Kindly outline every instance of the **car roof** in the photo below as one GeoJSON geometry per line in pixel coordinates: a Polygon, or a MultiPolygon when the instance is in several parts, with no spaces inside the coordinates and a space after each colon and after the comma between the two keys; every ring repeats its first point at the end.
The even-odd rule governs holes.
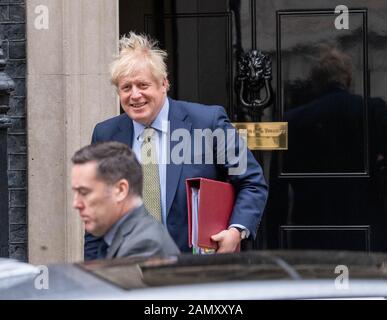
{"type": "Polygon", "coordinates": [[[125,289],[153,287],[182,284],[205,283],[240,280],[285,280],[318,279],[331,279],[336,277],[339,271],[349,267],[351,279],[387,279],[387,255],[381,254],[369,254],[361,252],[326,251],[250,251],[236,254],[196,255],[184,254],[174,257],[142,259],[138,258],[124,258],[109,260],[94,261],[78,264],[82,268],[125,289]],[[128,274],[127,279],[122,275],[128,274]]]}
{"type": "Polygon", "coordinates": [[[35,278],[14,286],[6,291],[0,290],[0,299],[58,299],[220,299],[289,299],[365,297],[387,297],[387,255],[361,252],[311,251],[251,251],[235,254],[197,255],[184,254],[170,257],[134,258],[122,258],[107,260],[98,260],[73,264],[62,264],[48,266],[50,288],[46,290],[35,290],[35,278]],[[339,287],[336,279],[343,274],[343,270],[347,272],[350,285],[345,288],[339,287]]]}

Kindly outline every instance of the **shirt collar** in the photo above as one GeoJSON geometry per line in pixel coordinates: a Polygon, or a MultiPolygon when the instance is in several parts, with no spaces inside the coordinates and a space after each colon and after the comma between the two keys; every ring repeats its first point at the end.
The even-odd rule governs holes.
{"type": "MultiPolygon", "coordinates": [[[[151,127],[155,129],[164,133],[167,133],[168,128],[167,127],[168,120],[169,106],[169,101],[167,97],[166,97],[163,105],[157,116],[151,125],[151,127]]],[[[143,132],[146,127],[142,124],[133,120],[134,136],[139,141],[143,132]]]]}

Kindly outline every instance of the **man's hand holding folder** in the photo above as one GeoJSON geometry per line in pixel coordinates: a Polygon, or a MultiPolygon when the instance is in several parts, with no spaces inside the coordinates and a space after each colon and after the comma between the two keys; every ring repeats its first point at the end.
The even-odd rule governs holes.
{"type": "Polygon", "coordinates": [[[229,253],[239,251],[241,238],[240,231],[236,228],[232,227],[228,229],[229,223],[235,200],[235,194],[233,186],[228,183],[202,178],[192,178],[186,180],[188,212],[189,244],[193,249],[193,253],[206,253],[216,250],[217,253],[229,253]]]}
{"type": "Polygon", "coordinates": [[[229,228],[231,229],[225,230],[224,230],[212,236],[211,237],[212,240],[217,242],[218,244],[218,248],[217,253],[227,253],[239,251],[240,247],[240,243],[241,239],[239,230],[233,227],[229,228]]]}

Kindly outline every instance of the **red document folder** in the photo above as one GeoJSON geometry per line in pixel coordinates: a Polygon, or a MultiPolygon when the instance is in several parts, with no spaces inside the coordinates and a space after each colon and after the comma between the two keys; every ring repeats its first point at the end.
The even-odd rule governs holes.
{"type": "Polygon", "coordinates": [[[217,243],[211,240],[211,236],[216,234],[223,230],[227,229],[229,225],[229,221],[232,211],[235,199],[235,192],[233,186],[229,183],[203,178],[192,178],[186,180],[186,184],[188,211],[189,246],[192,246],[192,188],[198,188],[200,193],[200,198],[198,204],[198,235],[197,242],[198,246],[202,248],[217,249],[217,243]]]}

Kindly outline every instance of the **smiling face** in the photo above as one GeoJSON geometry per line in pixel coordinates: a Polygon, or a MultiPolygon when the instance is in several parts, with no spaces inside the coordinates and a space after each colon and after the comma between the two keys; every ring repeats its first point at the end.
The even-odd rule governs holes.
{"type": "Polygon", "coordinates": [[[131,119],[144,125],[149,126],[157,116],[163,105],[166,97],[167,87],[167,80],[157,80],[152,74],[148,66],[136,71],[131,75],[120,78],[118,82],[118,92],[123,109],[131,119]]]}
{"type": "Polygon", "coordinates": [[[71,183],[74,194],[73,201],[73,207],[78,210],[81,218],[84,223],[86,231],[96,236],[103,236],[120,217],[119,209],[115,195],[115,186],[109,186],[104,182],[96,178],[97,162],[88,162],[83,164],[75,164],[72,168],[72,176],[71,183]]]}

